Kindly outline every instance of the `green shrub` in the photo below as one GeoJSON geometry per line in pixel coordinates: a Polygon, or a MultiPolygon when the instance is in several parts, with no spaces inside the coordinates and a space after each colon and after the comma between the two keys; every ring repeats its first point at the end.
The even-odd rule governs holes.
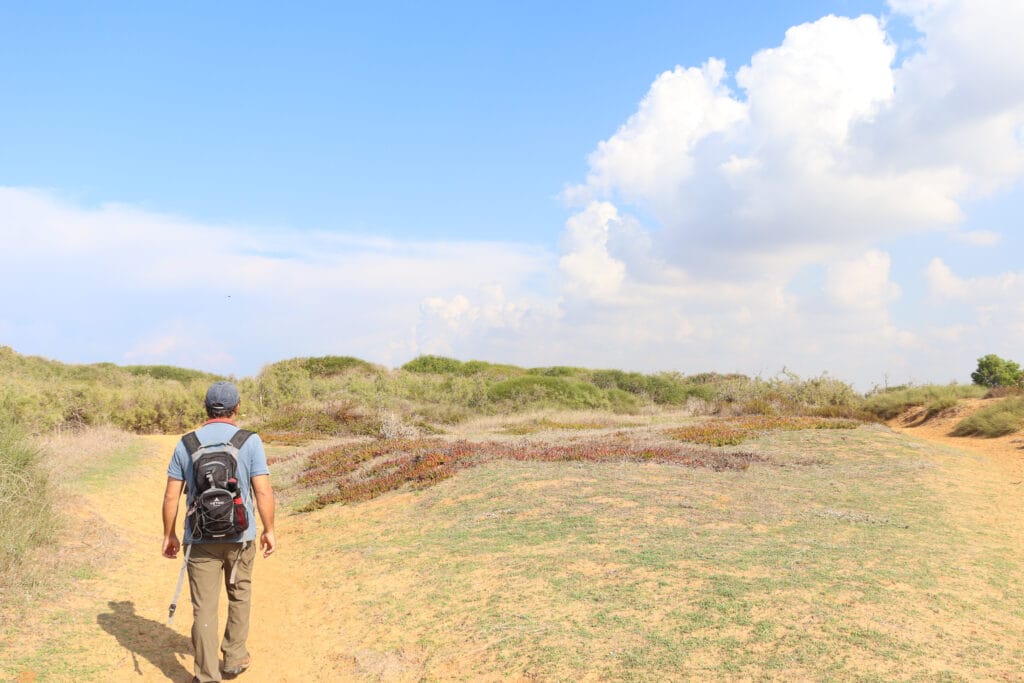
{"type": "Polygon", "coordinates": [[[1024,397],[1016,397],[1001,400],[976,412],[958,423],[952,432],[954,436],[977,436],[991,438],[1015,433],[1024,427],[1024,397]]]}
{"type": "Polygon", "coordinates": [[[605,393],[593,384],[579,382],[559,377],[528,375],[501,381],[491,386],[487,392],[491,401],[509,404],[514,408],[523,408],[531,406],[551,406],[572,409],[600,408],[609,406],[609,401],[605,393]]]}
{"type": "Polygon", "coordinates": [[[256,404],[260,411],[281,409],[308,401],[312,396],[312,383],[310,375],[306,368],[304,359],[294,359],[273,364],[262,369],[257,379],[257,389],[256,404]]]}
{"type": "Polygon", "coordinates": [[[596,370],[590,373],[590,381],[595,385],[603,389],[618,389],[636,395],[649,395],[651,391],[651,377],[637,373],[611,369],[609,370],[596,370]]]}
{"type": "Polygon", "coordinates": [[[12,579],[16,566],[23,561],[28,550],[56,536],[53,528],[56,523],[47,477],[39,451],[30,446],[21,432],[9,424],[0,422],[0,587],[4,588],[12,579]]]}
{"type": "MultiPolygon", "coordinates": [[[[173,433],[187,430],[205,418],[203,403],[206,386],[205,382],[193,384],[188,390],[173,380],[166,380],[161,382],[152,382],[145,386],[146,392],[126,392],[122,394],[120,402],[116,409],[112,410],[107,421],[116,426],[138,433],[173,433]]],[[[96,419],[91,424],[100,422],[96,419]]]]}
{"type": "Polygon", "coordinates": [[[209,381],[216,376],[167,366],[134,366],[123,368],[107,363],[88,365],[68,365],[36,357],[21,356],[6,348],[0,348],[0,401],[5,418],[30,433],[39,433],[56,428],[76,428],[89,425],[112,424],[139,432],[175,432],[202,419],[202,398],[209,381]]]}
{"type": "Polygon", "coordinates": [[[958,398],[954,396],[950,396],[941,396],[930,402],[925,406],[926,414],[926,418],[934,417],[943,411],[956,406],[958,402],[958,398]]]}
{"type": "Polygon", "coordinates": [[[519,376],[526,374],[522,368],[516,366],[505,364],[496,364],[483,361],[472,360],[463,363],[460,371],[463,376],[483,376],[496,379],[496,380],[519,376]]]}
{"type": "Polygon", "coordinates": [[[692,375],[688,375],[683,379],[689,384],[712,385],[738,382],[743,383],[748,383],[752,380],[745,375],[734,373],[725,374],[713,372],[704,372],[692,375]]]}
{"type": "Polygon", "coordinates": [[[692,396],[704,398],[712,393],[705,388],[691,385],[681,376],[675,373],[660,373],[650,377],[649,386],[650,397],[656,403],[662,405],[682,405],[692,396]]]}
{"type": "MultiPolygon", "coordinates": [[[[164,365],[137,365],[135,366],[124,366],[124,370],[133,375],[150,377],[160,380],[174,380],[186,384],[195,381],[202,381],[208,383],[224,379],[224,377],[200,371],[164,365]]],[[[104,367],[112,364],[99,364],[104,367]]]]}
{"type": "Polygon", "coordinates": [[[343,374],[353,370],[368,372],[378,372],[379,368],[368,362],[361,359],[349,356],[325,356],[301,359],[302,366],[310,377],[330,377],[343,374]]]}
{"type": "Polygon", "coordinates": [[[620,389],[610,389],[605,392],[611,409],[617,413],[635,413],[639,408],[639,402],[636,396],[620,389]]]}
{"type": "Polygon", "coordinates": [[[423,355],[407,363],[400,369],[414,373],[465,376],[484,376],[496,379],[503,379],[523,375],[527,372],[520,367],[504,364],[499,364],[476,360],[472,360],[464,362],[454,359],[440,356],[423,355]]]}
{"type": "Polygon", "coordinates": [[[985,394],[985,388],[975,385],[949,384],[951,385],[928,385],[917,387],[895,387],[891,389],[873,392],[863,402],[863,409],[883,420],[893,419],[912,407],[947,404],[955,405],[956,401],[965,398],[982,398],[985,394]]]}
{"type": "Polygon", "coordinates": [[[528,374],[546,376],[584,378],[592,372],[583,368],[568,366],[553,366],[551,367],[532,368],[525,371],[528,374]]]}
{"type": "Polygon", "coordinates": [[[648,400],[660,405],[683,405],[690,396],[697,395],[704,399],[712,393],[705,388],[695,386],[677,373],[659,373],[653,375],[611,369],[591,371],[589,379],[597,387],[608,390],[613,389],[620,390],[648,400]]]}
{"type": "Polygon", "coordinates": [[[422,355],[402,365],[401,369],[409,372],[420,373],[445,374],[460,374],[463,364],[460,360],[440,356],[430,355],[422,355]]]}
{"type": "Polygon", "coordinates": [[[316,436],[339,436],[348,434],[369,435],[379,433],[380,421],[369,417],[355,406],[349,403],[336,403],[325,405],[294,406],[276,412],[271,416],[252,425],[255,431],[270,433],[306,434],[316,436]]]}

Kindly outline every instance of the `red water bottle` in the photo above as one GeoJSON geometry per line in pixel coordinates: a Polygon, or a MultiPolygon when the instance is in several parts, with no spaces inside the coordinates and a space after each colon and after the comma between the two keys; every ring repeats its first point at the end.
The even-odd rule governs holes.
{"type": "Polygon", "coordinates": [[[236,479],[233,478],[228,481],[228,489],[234,492],[234,497],[233,501],[235,518],[235,527],[240,532],[248,527],[246,512],[244,502],[238,487],[236,479]]]}

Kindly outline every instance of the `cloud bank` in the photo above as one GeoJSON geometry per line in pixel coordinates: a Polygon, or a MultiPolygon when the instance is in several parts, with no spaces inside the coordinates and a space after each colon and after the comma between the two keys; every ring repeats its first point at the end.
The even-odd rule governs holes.
{"type": "MultiPolygon", "coordinates": [[[[501,282],[525,283],[553,269],[550,255],[538,248],[517,244],[446,242],[405,243],[371,237],[207,225],[114,204],[86,210],[36,190],[0,187],[0,214],[5,216],[4,250],[0,254],[0,290],[6,303],[0,317],[0,336],[18,350],[76,360],[108,360],[133,363],[175,363],[227,372],[254,373],[262,364],[298,355],[355,354],[389,365],[449,343],[420,330],[419,320],[453,315],[432,303],[440,296],[453,296],[469,287],[493,295],[501,282]]],[[[524,311],[545,306],[527,298],[506,302],[473,319],[477,325],[523,326],[524,311]]]]}
{"type": "Polygon", "coordinates": [[[776,372],[785,366],[807,375],[826,371],[866,388],[882,379],[941,381],[966,378],[977,356],[993,352],[1012,356],[1024,325],[1024,272],[980,272],[959,254],[1018,244],[1019,236],[969,224],[969,208],[1015,191],[1024,173],[1024,44],[1004,27],[1024,25],[1024,4],[1013,0],[891,0],[892,17],[828,17],[790,28],[777,46],[761,50],[736,69],[711,56],[701,66],[677,66],[657,76],[635,112],[590,154],[588,175],[563,192],[570,212],[556,250],[516,243],[401,242],[373,237],[211,225],[114,204],[84,209],[34,188],[0,188],[6,249],[0,254],[1,338],[19,350],[73,360],[172,363],[249,375],[263,363],[298,355],[346,353],[394,366],[424,352],[534,365],[562,363],[644,370],[776,372]],[[886,27],[893,20],[909,21],[918,32],[914,44],[897,46],[886,27]]]}
{"type": "MultiPolygon", "coordinates": [[[[587,180],[566,190],[566,200],[578,209],[567,225],[560,264],[569,306],[602,304],[601,316],[629,326],[638,310],[660,311],[666,319],[684,320],[675,355],[681,365],[771,370],[786,362],[812,372],[826,369],[856,379],[862,386],[887,374],[941,381],[964,375],[984,343],[1010,353],[1024,317],[1013,299],[1019,275],[1011,272],[979,278],[958,278],[941,261],[909,273],[899,269],[907,287],[894,280],[894,264],[912,263],[904,246],[912,239],[936,249],[951,241],[976,250],[1000,245],[1004,236],[992,230],[963,229],[967,207],[1015,187],[1024,173],[1024,46],[1003,29],[1024,22],[1024,4],[1009,2],[891,2],[896,17],[827,17],[789,29],[779,46],[759,51],[730,78],[726,65],[713,57],[699,67],[677,67],[657,77],[635,113],[590,155],[587,180]],[[887,20],[908,19],[920,34],[903,57],[887,31],[887,20]],[[904,291],[920,292],[927,285],[931,296],[904,301],[904,291]],[[949,344],[949,329],[960,329],[957,346],[949,344]],[[603,229],[579,229],[602,221],[603,229]],[[949,296],[961,305],[951,311],[949,296]]],[[[671,353],[665,344],[655,352],[668,359],[671,353]]]]}

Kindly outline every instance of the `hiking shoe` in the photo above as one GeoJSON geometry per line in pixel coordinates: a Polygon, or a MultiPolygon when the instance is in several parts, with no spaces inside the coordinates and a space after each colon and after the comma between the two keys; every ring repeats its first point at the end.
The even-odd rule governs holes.
{"type": "Polygon", "coordinates": [[[222,673],[232,676],[236,676],[240,674],[250,667],[251,663],[251,656],[248,656],[237,665],[232,667],[222,667],[222,673]]]}

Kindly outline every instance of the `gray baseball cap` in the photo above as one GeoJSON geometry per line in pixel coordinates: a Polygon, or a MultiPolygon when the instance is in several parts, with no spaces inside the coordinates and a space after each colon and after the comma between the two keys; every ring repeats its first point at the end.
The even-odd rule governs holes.
{"type": "Polygon", "coordinates": [[[224,381],[219,381],[212,384],[206,393],[205,402],[206,407],[215,410],[228,410],[232,409],[238,405],[240,401],[240,395],[235,385],[230,382],[224,381]]]}

